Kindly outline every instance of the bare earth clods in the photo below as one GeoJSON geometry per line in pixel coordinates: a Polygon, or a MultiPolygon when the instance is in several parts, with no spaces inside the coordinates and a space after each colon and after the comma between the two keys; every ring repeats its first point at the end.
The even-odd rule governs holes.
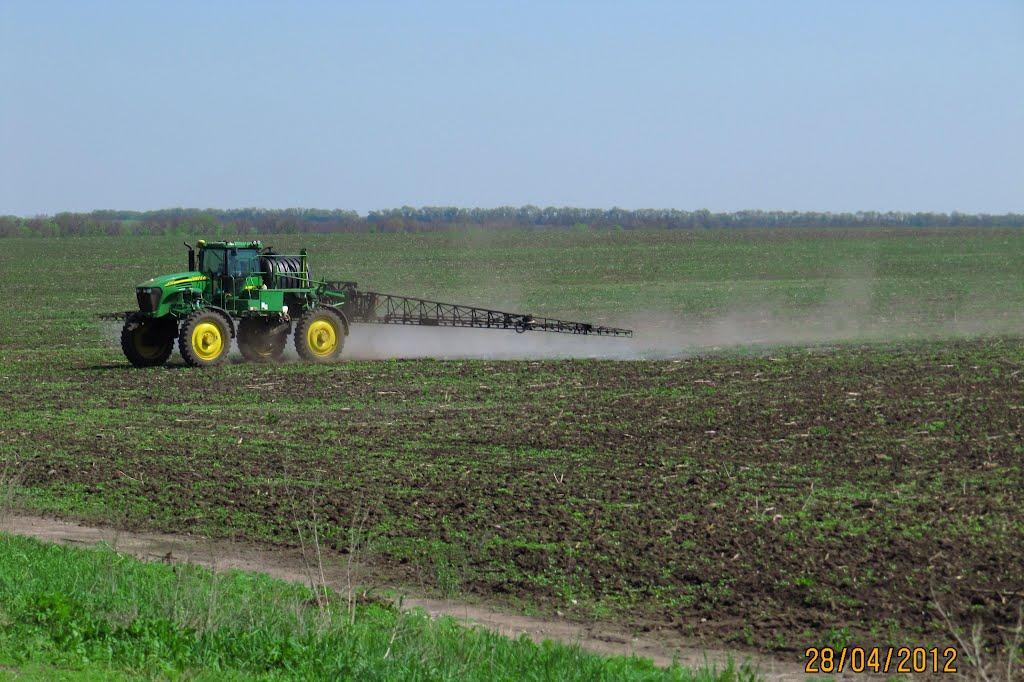
{"type": "Polygon", "coordinates": [[[938,615],[937,602],[960,628],[979,622],[991,647],[1016,623],[1024,589],[1024,509],[1022,341],[993,339],[895,346],[831,347],[766,354],[639,362],[378,361],[325,367],[236,365],[204,373],[168,367],[146,372],[101,362],[51,370],[26,352],[17,371],[34,379],[28,389],[5,396],[12,415],[0,428],[5,459],[18,461],[25,487],[23,503],[33,509],[141,528],[297,545],[299,528],[316,521],[329,546],[346,553],[358,533],[361,556],[383,574],[448,594],[460,593],[578,616],[610,618],[641,628],[672,627],[686,636],[791,652],[826,643],[950,645],[953,637],[938,615]]]}

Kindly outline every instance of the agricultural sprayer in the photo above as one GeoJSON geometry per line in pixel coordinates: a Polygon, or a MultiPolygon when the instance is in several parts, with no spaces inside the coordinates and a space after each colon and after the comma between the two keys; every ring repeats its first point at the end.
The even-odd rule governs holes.
{"type": "Polygon", "coordinates": [[[278,254],[258,241],[229,241],[207,242],[200,239],[195,248],[186,243],[189,271],[154,277],[135,288],[139,310],[101,315],[105,319],[124,319],[120,342],[126,358],[138,368],[166,363],[176,342],[184,362],[193,366],[213,366],[225,361],[234,338],[244,358],[255,363],[279,360],[291,335],[299,357],[312,362],[330,362],[339,358],[351,323],[372,323],[547,332],[605,336],[633,336],[629,330],[360,290],[354,282],[313,279],[305,249],[296,255],[278,254]]]}

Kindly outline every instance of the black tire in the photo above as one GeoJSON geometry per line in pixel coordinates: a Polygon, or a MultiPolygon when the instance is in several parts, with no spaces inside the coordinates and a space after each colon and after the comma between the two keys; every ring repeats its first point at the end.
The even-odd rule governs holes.
{"type": "Polygon", "coordinates": [[[192,313],[183,321],[178,338],[179,351],[186,364],[195,367],[209,367],[221,364],[227,359],[231,345],[231,330],[229,322],[220,313],[208,310],[200,310],[192,313]]]}
{"type": "Polygon", "coordinates": [[[288,329],[274,333],[270,332],[271,326],[266,321],[258,319],[244,319],[238,324],[237,341],[240,352],[247,361],[260,363],[277,362],[282,359],[287,342],[288,334],[288,329]]]}
{"type": "Polygon", "coordinates": [[[301,358],[310,362],[321,363],[335,362],[340,357],[347,332],[347,325],[341,313],[331,308],[318,308],[305,312],[295,327],[294,340],[296,350],[301,358]]]}
{"type": "Polygon", "coordinates": [[[127,318],[121,332],[121,345],[124,355],[134,367],[149,367],[163,365],[172,353],[177,332],[177,321],[172,317],[152,318],[135,313],[127,318]]]}

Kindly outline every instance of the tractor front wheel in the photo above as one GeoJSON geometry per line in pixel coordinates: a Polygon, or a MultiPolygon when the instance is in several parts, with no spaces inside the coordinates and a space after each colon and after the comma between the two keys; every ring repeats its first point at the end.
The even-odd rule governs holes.
{"type": "Polygon", "coordinates": [[[179,349],[182,357],[188,365],[196,367],[205,367],[219,365],[225,361],[229,353],[231,342],[231,331],[227,320],[219,313],[208,310],[200,310],[192,313],[187,317],[182,325],[178,339],[179,349]]]}
{"type": "Polygon", "coordinates": [[[172,353],[177,329],[176,320],[169,316],[158,318],[147,317],[136,313],[127,318],[121,332],[121,346],[126,357],[134,367],[149,367],[163,365],[172,353]]]}
{"type": "Polygon", "coordinates": [[[329,308],[316,308],[305,313],[297,324],[294,335],[294,340],[297,352],[304,359],[312,362],[323,363],[335,361],[341,354],[346,333],[346,325],[341,313],[329,308]]]}
{"type": "Polygon", "coordinates": [[[281,360],[287,343],[288,325],[283,325],[283,331],[272,331],[272,327],[265,321],[258,319],[244,319],[239,323],[237,335],[238,346],[241,353],[247,361],[261,363],[276,362],[281,360]]]}

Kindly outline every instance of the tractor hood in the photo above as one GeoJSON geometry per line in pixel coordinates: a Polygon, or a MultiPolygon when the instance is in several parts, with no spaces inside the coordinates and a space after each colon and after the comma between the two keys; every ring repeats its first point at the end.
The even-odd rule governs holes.
{"type": "Polygon", "coordinates": [[[169,274],[149,279],[136,287],[136,295],[140,312],[159,317],[171,312],[171,306],[176,302],[180,301],[182,292],[197,286],[202,287],[204,283],[208,281],[208,277],[202,273],[193,271],[169,274]]]}
{"type": "Polygon", "coordinates": [[[137,288],[158,288],[164,290],[180,288],[182,285],[186,285],[207,280],[207,276],[200,272],[193,271],[169,274],[152,278],[140,284],[137,288]]]}

